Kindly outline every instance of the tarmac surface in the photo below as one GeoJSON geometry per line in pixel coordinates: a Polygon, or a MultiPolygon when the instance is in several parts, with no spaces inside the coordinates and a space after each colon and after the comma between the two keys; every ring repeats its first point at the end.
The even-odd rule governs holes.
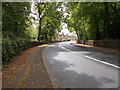
{"type": "Polygon", "coordinates": [[[93,50],[83,47],[73,45],[69,44],[72,42],[61,42],[63,43],[54,44],[46,47],[43,52],[44,60],[46,64],[49,74],[50,77],[55,88],[56,84],[57,85],[61,88],[118,88],[119,71],[118,62],[118,55],[107,53],[100,52],[95,50],[93,50]],[[103,61],[107,63],[105,63],[97,62],[99,61],[103,61]],[[114,67],[115,65],[117,67],[114,67]],[[114,66],[112,66],[113,64],[114,66]]]}

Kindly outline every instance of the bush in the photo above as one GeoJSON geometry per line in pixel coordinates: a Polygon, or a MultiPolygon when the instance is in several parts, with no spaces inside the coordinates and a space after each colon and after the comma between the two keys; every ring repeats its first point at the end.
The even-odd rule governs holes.
{"type": "Polygon", "coordinates": [[[2,43],[2,63],[3,65],[7,64],[12,61],[12,57],[19,54],[24,50],[26,49],[26,43],[30,41],[29,40],[21,39],[23,38],[14,37],[15,39],[14,40],[7,38],[3,38],[2,43]]]}
{"type": "MultiPolygon", "coordinates": [[[[48,43],[53,43],[51,41],[47,42],[43,42],[31,41],[31,39],[29,39],[29,37],[22,35],[24,36],[17,36],[16,33],[11,32],[7,31],[3,31],[2,46],[2,64],[5,65],[12,61],[13,60],[13,56],[19,55],[22,51],[35,46],[48,43]]],[[[57,41],[52,41],[55,42],[57,41]]]]}

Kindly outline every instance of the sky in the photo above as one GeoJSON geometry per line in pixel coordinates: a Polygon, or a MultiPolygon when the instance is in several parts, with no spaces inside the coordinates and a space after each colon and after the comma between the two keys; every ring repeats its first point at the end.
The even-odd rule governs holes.
{"type": "Polygon", "coordinates": [[[68,34],[71,32],[67,29],[67,24],[66,23],[62,23],[62,29],[60,35],[61,33],[68,34]]]}
{"type": "Polygon", "coordinates": [[[70,32],[67,27],[67,24],[66,23],[62,23],[62,29],[60,33],[59,34],[65,33],[64,34],[64,35],[68,35],[71,36],[72,35],[77,36],[75,32],[70,32]]]}

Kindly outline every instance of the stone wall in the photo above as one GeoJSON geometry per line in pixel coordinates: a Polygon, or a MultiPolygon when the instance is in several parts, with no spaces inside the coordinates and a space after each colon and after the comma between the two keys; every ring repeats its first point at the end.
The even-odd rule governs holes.
{"type": "Polygon", "coordinates": [[[100,46],[104,47],[113,48],[120,49],[120,40],[81,40],[77,43],[88,45],[100,46]]]}

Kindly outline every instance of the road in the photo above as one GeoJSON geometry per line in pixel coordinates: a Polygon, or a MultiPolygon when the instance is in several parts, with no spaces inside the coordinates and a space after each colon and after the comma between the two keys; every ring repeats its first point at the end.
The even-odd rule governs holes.
{"type": "MultiPolygon", "coordinates": [[[[86,48],[83,48],[71,45],[70,42],[61,42],[63,43],[59,43],[51,45],[46,47],[43,52],[44,62],[46,66],[50,77],[54,86],[54,87],[67,88],[118,88],[118,78],[119,80],[118,73],[118,68],[105,63],[102,63],[94,60],[100,60],[109,61],[107,60],[114,61],[112,60],[116,61],[118,60],[118,56],[110,54],[107,54],[96,51],[90,50],[86,48]]],[[[111,64],[114,65],[114,62],[111,64]]],[[[116,64],[115,65],[116,67],[116,64]]]]}

